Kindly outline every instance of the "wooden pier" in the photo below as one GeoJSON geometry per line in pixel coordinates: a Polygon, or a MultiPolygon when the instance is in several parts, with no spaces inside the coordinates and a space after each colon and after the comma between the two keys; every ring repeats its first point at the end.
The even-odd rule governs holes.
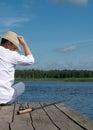
{"type": "Polygon", "coordinates": [[[18,108],[19,110],[20,103],[17,103],[12,105],[4,106],[0,106],[0,130],[93,130],[93,120],[92,120],[77,112],[70,108],[64,104],[60,102],[61,103],[47,103],[39,102],[32,102],[28,103],[24,103],[22,104],[23,106],[25,105],[30,107],[34,109],[32,110],[34,111],[26,113],[17,115],[18,108]]]}

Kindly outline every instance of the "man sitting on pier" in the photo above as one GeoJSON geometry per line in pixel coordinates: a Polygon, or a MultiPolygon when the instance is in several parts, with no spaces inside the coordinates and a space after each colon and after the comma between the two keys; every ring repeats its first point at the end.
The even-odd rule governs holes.
{"type": "Polygon", "coordinates": [[[22,82],[20,82],[16,84],[14,84],[14,80],[15,68],[16,65],[30,65],[34,63],[34,58],[23,36],[18,36],[15,32],[9,31],[4,34],[6,35],[0,35],[1,40],[0,51],[0,104],[10,104],[14,102],[17,97],[18,97],[24,92],[25,88],[25,84],[22,82]],[[20,44],[22,45],[24,49],[25,55],[22,55],[16,51],[14,50],[18,50],[21,51],[21,49],[19,45],[20,44]]]}

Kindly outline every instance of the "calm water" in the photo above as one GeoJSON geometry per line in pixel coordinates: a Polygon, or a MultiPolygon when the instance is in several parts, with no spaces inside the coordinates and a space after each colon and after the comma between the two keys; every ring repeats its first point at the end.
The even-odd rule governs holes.
{"type": "Polygon", "coordinates": [[[33,102],[40,102],[38,101],[45,102],[50,102],[61,101],[73,108],[79,112],[93,119],[93,82],[66,82],[44,81],[34,81],[30,82],[24,82],[26,86],[26,90],[24,94],[17,100],[22,102],[26,101],[33,102]]]}

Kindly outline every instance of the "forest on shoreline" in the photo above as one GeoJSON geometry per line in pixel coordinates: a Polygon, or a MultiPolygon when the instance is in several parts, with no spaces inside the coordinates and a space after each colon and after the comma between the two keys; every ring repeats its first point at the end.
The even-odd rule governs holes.
{"type": "Polygon", "coordinates": [[[31,69],[33,70],[16,70],[15,73],[15,79],[18,80],[53,80],[68,81],[93,81],[93,71],[91,70],[37,70],[31,69]]]}

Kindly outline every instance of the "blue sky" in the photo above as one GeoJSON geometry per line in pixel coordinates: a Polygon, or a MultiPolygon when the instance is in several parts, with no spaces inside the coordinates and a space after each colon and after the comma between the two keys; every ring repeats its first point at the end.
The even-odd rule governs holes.
{"type": "Polygon", "coordinates": [[[10,30],[15,32],[18,34],[23,35],[29,46],[32,51],[33,55],[35,58],[35,64],[34,64],[30,66],[22,67],[18,67],[18,69],[41,69],[45,70],[54,69],[83,69],[92,70],[93,68],[93,0],[15,0],[17,1],[9,0],[1,0],[0,3],[0,34],[4,34],[6,31],[10,30]]]}

